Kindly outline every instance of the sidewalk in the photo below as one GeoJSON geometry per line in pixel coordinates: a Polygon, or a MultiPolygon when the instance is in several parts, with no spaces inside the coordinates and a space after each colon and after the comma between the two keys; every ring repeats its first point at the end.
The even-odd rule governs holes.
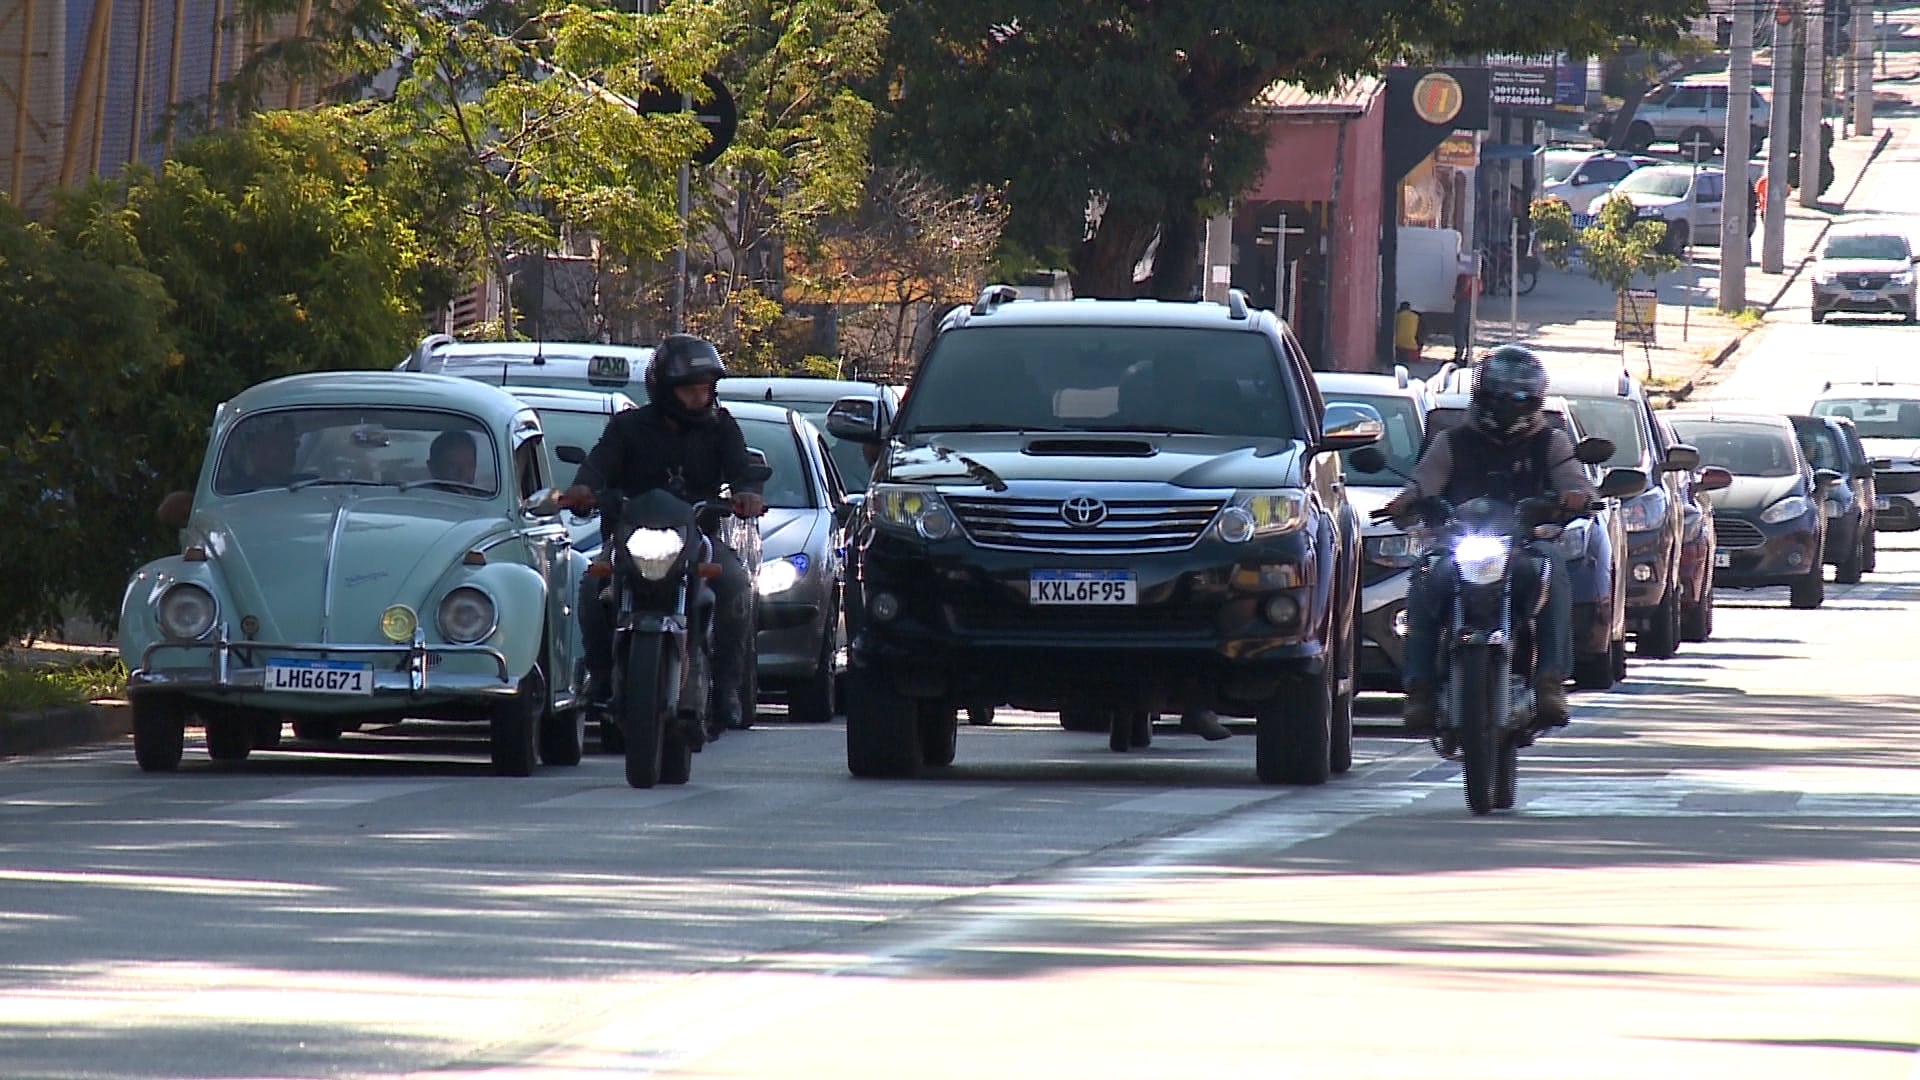
{"type": "MultiPolygon", "coordinates": [[[[1906,37],[1889,49],[1889,75],[1877,78],[1874,134],[1836,139],[1833,150],[1835,176],[1818,209],[1801,207],[1796,192],[1787,199],[1783,272],[1769,275],[1759,268],[1763,230],[1755,228],[1745,286],[1750,314],[1732,317],[1718,312],[1719,251],[1714,247],[1695,248],[1691,265],[1661,276],[1652,286],[1658,290],[1657,344],[1650,346],[1614,342],[1614,297],[1574,262],[1564,272],[1543,266],[1534,292],[1518,298],[1518,324],[1510,322],[1511,301],[1507,294],[1483,296],[1475,325],[1478,348],[1519,339],[1537,350],[1551,370],[1624,368],[1669,402],[1682,400],[1735,352],[1748,333],[1799,283],[1800,271],[1852,199],[1868,169],[1890,145],[1909,139],[1912,116],[1920,95],[1920,39],[1906,37]]],[[[1431,371],[1452,355],[1450,342],[1429,344],[1421,368],[1431,371]]],[[[1893,29],[1920,31],[1920,24],[1895,21],[1893,29]]]]}

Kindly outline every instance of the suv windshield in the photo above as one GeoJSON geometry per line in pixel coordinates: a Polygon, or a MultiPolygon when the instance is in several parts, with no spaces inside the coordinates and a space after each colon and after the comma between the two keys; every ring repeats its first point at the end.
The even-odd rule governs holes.
{"type": "Polygon", "coordinates": [[[1353,451],[1340,451],[1347,484],[1357,486],[1400,486],[1403,482],[1396,473],[1410,473],[1417,463],[1422,447],[1420,416],[1413,400],[1397,395],[1374,395],[1342,393],[1328,396],[1328,403],[1347,402],[1373,407],[1380,415],[1385,425],[1385,436],[1375,447],[1386,457],[1390,469],[1370,474],[1355,470],[1350,462],[1353,451]]]}
{"type": "Polygon", "coordinates": [[[469,416],[421,409],[352,407],[287,409],[251,415],[237,422],[224,438],[214,473],[214,491],[222,496],[312,484],[364,484],[397,485],[428,482],[458,494],[490,498],[497,490],[495,445],[488,431],[469,416]]]}
{"type": "Polygon", "coordinates": [[[1688,170],[1657,168],[1639,169],[1616,185],[1615,192],[1647,194],[1660,197],[1685,198],[1689,187],[1690,175],[1688,170]]]}
{"type": "Polygon", "coordinates": [[[1648,457],[1647,441],[1642,425],[1639,405],[1630,399],[1613,397],[1603,398],[1576,397],[1568,399],[1569,405],[1582,430],[1589,436],[1604,438],[1616,444],[1615,454],[1604,464],[1608,467],[1639,467],[1648,457]]]}
{"type": "Polygon", "coordinates": [[[902,438],[948,431],[1075,431],[1206,434],[1257,439],[1297,439],[1278,357],[1266,336],[1248,332],[1175,327],[1078,325],[959,329],[942,335],[923,363],[901,421],[902,438]]]}
{"type": "Polygon", "coordinates": [[[1794,442],[1779,429],[1758,425],[1747,425],[1708,421],[1692,421],[1676,418],[1671,424],[1683,440],[1699,449],[1702,465],[1723,467],[1737,476],[1782,477],[1793,475],[1801,468],[1794,452],[1794,442]]]}
{"type": "Polygon", "coordinates": [[[1821,255],[1822,259],[1841,260],[1907,261],[1911,256],[1905,239],[1896,235],[1842,235],[1829,238],[1821,255]]]}
{"type": "Polygon", "coordinates": [[[1844,416],[1853,419],[1856,432],[1861,438],[1887,438],[1920,439],[1920,400],[1878,399],[1851,399],[1833,398],[1816,402],[1811,411],[1816,416],[1844,416]]]}

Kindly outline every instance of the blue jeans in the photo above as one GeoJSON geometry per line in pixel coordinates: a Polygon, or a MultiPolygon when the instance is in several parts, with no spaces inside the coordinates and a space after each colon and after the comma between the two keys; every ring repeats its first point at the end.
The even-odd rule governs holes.
{"type": "MultiPolygon", "coordinates": [[[[1406,602],[1408,624],[1402,680],[1407,684],[1421,683],[1434,688],[1438,639],[1443,625],[1449,619],[1453,568],[1450,559],[1437,559],[1416,570],[1410,579],[1406,602]]],[[[1549,594],[1534,631],[1537,653],[1536,676],[1567,676],[1572,664],[1570,580],[1565,560],[1557,551],[1543,556],[1549,564],[1549,594]]]]}

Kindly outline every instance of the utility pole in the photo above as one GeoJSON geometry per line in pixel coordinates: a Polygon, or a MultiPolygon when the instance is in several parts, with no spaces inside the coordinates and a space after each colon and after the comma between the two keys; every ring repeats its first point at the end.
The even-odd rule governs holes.
{"type": "Polygon", "coordinates": [[[1856,135],[1869,135],[1873,133],[1874,80],[1873,73],[1873,53],[1875,30],[1871,0],[1853,0],[1853,16],[1851,20],[1853,40],[1854,94],[1852,104],[1856,135]]]}
{"type": "Polygon", "coordinates": [[[1733,4],[1733,25],[1730,42],[1729,99],[1724,140],[1725,189],[1721,230],[1719,282],[1719,309],[1728,314],[1746,310],[1746,271],[1751,253],[1747,229],[1748,195],[1752,185],[1750,174],[1753,37],[1753,4],[1739,0],[1733,4]]]}
{"type": "MultiPolygon", "coordinates": [[[[1821,168],[1824,157],[1822,130],[1826,97],[1826,50],[1824,38],[1827,5],[1819,0],[1806,0],[1806,57],[1802,87],[1799,203],[1804,207],[1818,208],[1823,189],[1821,168]]],[[[1827,0],[1831,3],[1842,3],[1846,0],[1827,0]]]]}
{"type": "Polygon", "coordinates": [[[1761,268],[1767,274],[1782,274],[1784,267],[1784,228],[1788,189],[1789,148],[1793,38],[1793,25],[1797,14],[1787,0],[1776,6],[1771,51],[1771,102],[1768,140],[1767,197],[1763,211],[1761,268]]]}

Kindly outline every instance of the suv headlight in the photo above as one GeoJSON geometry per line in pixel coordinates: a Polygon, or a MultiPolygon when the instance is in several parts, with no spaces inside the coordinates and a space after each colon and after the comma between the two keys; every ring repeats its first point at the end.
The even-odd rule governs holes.
{"type": "Polygon", "coordinates": [[[1911,284],[1913,280],[1913,275],[1911,271],[1898,271],[1890,275],[1890,283],[1897,285],[1904,285],[1911,284]]]}
{"type": "Polygon", "coordinates": [[[1365,554],[1368,561],[1381,566],[1398,569],[1411,567],[1419,561],[1420,555],[1413,536],[1403,533],[1367,537],[1363,542],[1365,554]]]}
{"type": "Polygon", "coordinates": [[[1239,492],[1220,513],[1215,526],[1216,534],[1228,543],[1243,543],[1258,538],[1281,535],[1299,530],[1307,521],[1307,496],[1303,490],[1290,488],[1262,491],[1239,492]]]}
{"type": "Polygon", "coordinates": [[[439,605],[437,620],[442,635],[451,643],[464,645],[476,643],[491,635],[497,627],[497,609],[491,597],[481,589],[470,586],[460,586],[449,591],[439,605]]]}
{"type": "Polygon", "coordinates": [[[686,547],[686,534],[680,529],[636,528],[626,538],[624,548],[640,574],[648,580],[657,581],[665,578],[679,560],[686,547]]]}
{"type": "Polygon", "coordinates": [[[1809,501],[1803,496],[1795,495],[1779,500],[1761,513],[1760,521],[1770,524],[1779,524],[1806,515],[1810,508],[1809,501]]]}
{"type": "Polygon", "coordinates": [[[936,541],[947,539],[959,532],[958,522],[939,495],[933,489],[906,485],[880,484],[872,487],[868,492],[865,505],[870,508],[876,522],[899,529],[911,531],[925,540],[936,541]]]}
{"type": "Polygon", "coordinates": [[[210,592],[202,586],[187,582],[179,582],[168,587],[161,595],[157,604],[157,621],[164,634],[176,640],[196,640],[203,637],[213,629],[218,613],[218,604],[210,592]]]}
{"type": "Polygon", "coordinates": [[[1665,490],[1655,488],[1629,499],[1623,504],[1623,525],[1628,532],[1644,532],[1660,528],[1664,522],[1667,511],[1665,490]]]}
{"type": "Polygon", "coordinates": [[[1470,585],[1483,586],[1498,582],[1505,575],[1509,551],[1508,541],[1500,538],[1475,534],[1469,534],[1458,539],[1453,545],[1453,558],[1462,580],[1470,585]]]}
{"type": "Polygon", "coordinates": [[[1832,270],[1816,269],[1812,276],[1813,283],[1817,285],[1828,285],[1832,284],[1835,278],[1835,274],[1832,270]]]}

